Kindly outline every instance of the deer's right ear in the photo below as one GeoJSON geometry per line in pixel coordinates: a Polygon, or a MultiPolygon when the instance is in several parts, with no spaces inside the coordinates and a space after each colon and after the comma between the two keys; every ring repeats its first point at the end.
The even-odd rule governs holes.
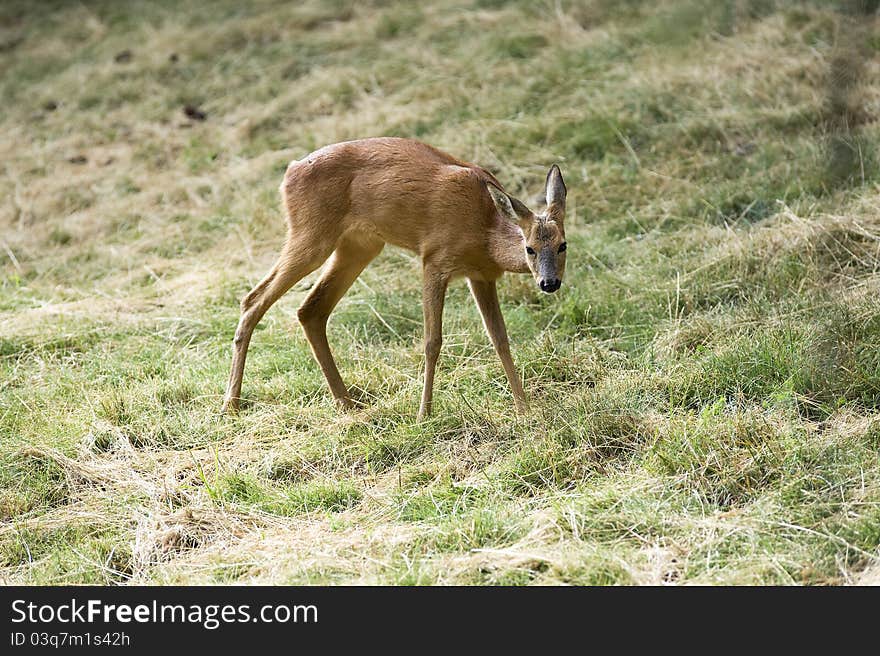
{"type": "Polygon", "coordinates": [[[486,186],[498,211],[507,219],[517,224],[524,230],[534,221],[534,217],[531,211],[520,201],[508,195],[492,183],[487,182],[486,186]]]}

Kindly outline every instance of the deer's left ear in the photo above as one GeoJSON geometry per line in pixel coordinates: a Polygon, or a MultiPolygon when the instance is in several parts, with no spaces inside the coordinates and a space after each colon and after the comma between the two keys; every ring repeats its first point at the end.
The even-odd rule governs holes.
{"type": "Polygon", "coordinates": [[[565,206],[567,191],[561,172],[558,165],[554,164],[550,169],[547,176],[545,186],[545,196],[548,209],[555,205],[561,210],[564,210],[565,206]]]}

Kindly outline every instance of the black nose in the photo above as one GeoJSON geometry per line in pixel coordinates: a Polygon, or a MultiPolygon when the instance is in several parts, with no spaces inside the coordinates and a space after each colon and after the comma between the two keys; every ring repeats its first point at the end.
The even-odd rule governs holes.
{"type": "Polygon", "coordinates": [[[558,290],[561,286],[561,280],[557,279],[550,280],[544,279],[540,279],[539,286],[542,291],[546,293],[552,293],[558,290]]]}

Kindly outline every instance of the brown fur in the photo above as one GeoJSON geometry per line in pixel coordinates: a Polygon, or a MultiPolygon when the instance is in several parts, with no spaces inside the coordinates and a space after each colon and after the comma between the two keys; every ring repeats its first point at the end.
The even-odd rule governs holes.
{"type": "Polygon", "coordinates": [[[326,322],[332,310],[366,265],[380,252],[386,242],[419,254],[423,263],[426,372],[419,417],[430,413],[434,372],[442,338],[442,309],[446,288],[451,278],[467,277],[488,331],[506,371],[518,409],[526,408],[526,399],[512,361],[494,283],[506,271],[524,273],[532,270],[525,254],[524,233],[541,230],[541,242],[547,242],[545,222],[536,220],[515,225],[499,213],[486,185],[502,186],[492,174],[418,141],[396,138],[374,138],[329,145],[288,166],[281,188],[288,224],[288,236],[274,269],[241,301],[242,314],[234,341],[232,367],[223,410],[237,410],[245,359],[252,331],[267,309],[296,282],[326,261],[327,265],[297,314],[334,397],[345,406],[353,405],[326,342],[326,322]]]}

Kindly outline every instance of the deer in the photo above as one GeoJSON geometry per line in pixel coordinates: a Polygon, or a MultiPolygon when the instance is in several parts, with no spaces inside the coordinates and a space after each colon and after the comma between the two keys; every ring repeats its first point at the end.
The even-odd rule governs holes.
{"type": "Polygon", "coordinates": [[[329,348],[326,329],[330,313],[368,264],[381,253],[386,243],[416,253],[421,259],[424,332],[424,382],[417,419],[421,421],[432,413],[435,371],[442,345],[442,318],[445,296],[450,281],[464,276],[508,380],[517,414],[528,412],[528,401],[514,363],[497,291],[497,282],[504,273],[531,273],[541,292],[551,294],[562,285],[567,247],[564,223],[567,190],[559,166],[554,164],[546,175],[544,194],[547,208],[536,214],[521,201],[506,193],[496,177],[480,166],[465,162],[420,141],[393,137],[376,137],[327,145],[288,165],[280,187],[288,233],[273,269],[241,300],[241,311],[232,346],[232,366],[221,410],[226,414],[238,411],[246,356],[253,330],[269,308],[299,280],[326,264],[296,313],[314,356],[336,401],[344,410],[356,407],[329,348]]]}

